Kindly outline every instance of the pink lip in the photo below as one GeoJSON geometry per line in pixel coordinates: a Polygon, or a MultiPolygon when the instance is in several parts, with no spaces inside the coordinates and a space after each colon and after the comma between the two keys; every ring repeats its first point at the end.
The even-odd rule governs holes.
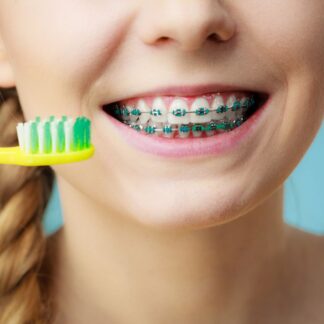
{"type": "Polygon", "coordinates": [[[190,138],[184,139],[176,138],[170,139],[153,135],[148,135],[138,132],[109,115],[102,110],[100,111],[106,117],[99,117],[102,118],[108,118],[112,125],[114,125],[126,142],[131,146],[141,151],[162,157],[175,158],[200,156],[205,155],[218,155],[233,150],[237,147],[251,134],[258,124],[258,122],[266,109],[270,104],[273,98],[270,96],[264,105],[257,110],[252,116],[239,127],[229,132],[224,133],[209,137],[199,138],[190,138]]]}

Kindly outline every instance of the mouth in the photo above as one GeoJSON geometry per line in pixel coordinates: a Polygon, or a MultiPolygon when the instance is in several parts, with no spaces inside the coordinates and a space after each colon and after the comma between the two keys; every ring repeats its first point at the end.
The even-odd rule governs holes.
{"type": "Polygon", "coordinates": [[[101,109],[111,117],[138,133],[156,137],[174,139],[214,137],[225,132],[231,132],[237,128],[242,127],[260,108],[264,106],[269,99],[270,95],[268,93],[243,90],[238,91],[208,92],[203,94],[191,95],[165,95],[161,94],[125,99],[115,102],[104,104],[101,109]]]}

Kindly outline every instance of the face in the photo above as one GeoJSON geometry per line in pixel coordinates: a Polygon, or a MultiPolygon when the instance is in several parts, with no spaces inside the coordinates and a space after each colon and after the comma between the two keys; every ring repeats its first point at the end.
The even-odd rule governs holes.
{"type": "Polygon", "coordinates": [[[175,0],[143,0],[107,1],[60,0],[52,1],[36,0],[22,1],[2,0],[0,4],[0,33],[1,39],[0,72],[0,86],[16,85],[26,120],[53,115],[87,116],[92,122],[92,140],[97,152],[93,158],[85,162],[68,165],[52,166],[57,174],[83,194],[84,199],[117,217],[125,217],[150,226],[179,228],[211,226],[232,220],[252,210],[273,193],[289,175],[307,150],[322,122],[324,110],[323,86],[324,82],[324,5],[322,0],[245,0],[196,0],[185,1],[175,0]],[[222,153],[178,158],[173,158],[142,151],[127,143],[102,109],[103,104],[137,97],[141,98],[143,93],[162,87],[198,84],[224,84],[265,93],[269,96],[268,104],[244,140],[222,153]]]}

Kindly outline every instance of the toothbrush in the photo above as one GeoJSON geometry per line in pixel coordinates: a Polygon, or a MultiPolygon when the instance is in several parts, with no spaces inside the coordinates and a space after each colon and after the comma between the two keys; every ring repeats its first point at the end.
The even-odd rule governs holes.
{"type": "Polygon", "coordinates": [[[0,164],[8,164],[26,166],[42,166],[58,164],[72,163],[88,159],[94,154],[94,147],[91,143],[91,133],[90,131],[91,121],[85,117],[77,117],[75,121],[72,117],[63,116],[61,120],[54,116],[50,116],[49,118],[42,121],[40,117],[36,117],[35,121],[29,121],[25,123],[18,123],[16,128],[18,137],[19,147],[0,148],[0,164]]]}

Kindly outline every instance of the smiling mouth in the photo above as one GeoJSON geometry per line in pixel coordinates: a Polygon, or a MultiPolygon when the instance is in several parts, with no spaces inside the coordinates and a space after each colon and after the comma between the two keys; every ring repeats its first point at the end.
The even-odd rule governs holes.
{"type": "Polygon", "coordinates": [[[224,132],[230,132],[245,123],[259,109],[269,100],[269,94],[259,92],[243,91],[235,91],[237,92],[209,93],[197,96],[184,97],[180,96],[164,96],[164,95],[130,99],[103,105],[102,109],[108,114],[120,122],[127,125],[135,131],[148,135],[170,138],[211,137],[224,132]]]}

